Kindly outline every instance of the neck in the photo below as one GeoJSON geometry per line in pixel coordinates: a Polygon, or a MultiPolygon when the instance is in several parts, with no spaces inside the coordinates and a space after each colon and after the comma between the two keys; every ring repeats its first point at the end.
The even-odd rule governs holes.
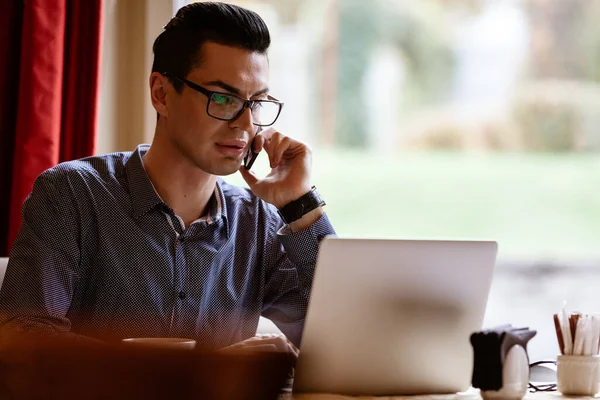
{"type": "Polygon", "coordinates": [[[184,222],[185,226],[208,213],[208,203],[214,192],[217,177],[200,169],[185,157],[181,153],[170,141],[166,140],[165,135],[161,135],[156,132],[151,146],[143,157],[144,167],[155,189],[161,198],[184,222]]]}

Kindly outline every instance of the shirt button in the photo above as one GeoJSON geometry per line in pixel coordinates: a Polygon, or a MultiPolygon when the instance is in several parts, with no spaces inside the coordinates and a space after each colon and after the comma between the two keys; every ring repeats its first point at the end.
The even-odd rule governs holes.
{"type": "Polygon", "coordinates": [[[185,292],[181,291],[178,294],[179,299],[183,300],[183,298],[184,300],[186,296],[185,292]]]}

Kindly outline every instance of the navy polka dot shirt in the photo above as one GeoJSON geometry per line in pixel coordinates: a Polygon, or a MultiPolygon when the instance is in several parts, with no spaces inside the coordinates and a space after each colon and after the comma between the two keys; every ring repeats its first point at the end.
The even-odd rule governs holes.
{"type": "Polygon", "coordinates": [[[63,163],[40,174],[23,207],[23,225],[13,246],[3,286],[0,292],[0,329],[15,329],[23,331],[62,332],[114,340],[130,337],[183,337],[196,339],[200,348],[211,349],[220,348],[254,336],[260,315],[271,319],[297,346],[300,341],[320,241],[325,235],[336,234],[326,215],[302,232],[288,233],[274,207],[257,198],[249,190],[230,185],[219,179],[209,205],[209,215],[184,228],[182,222],[157,194],[143,167],[142,157],[148,147],[142,144],[133,152],[116,153],[63,163]]]}

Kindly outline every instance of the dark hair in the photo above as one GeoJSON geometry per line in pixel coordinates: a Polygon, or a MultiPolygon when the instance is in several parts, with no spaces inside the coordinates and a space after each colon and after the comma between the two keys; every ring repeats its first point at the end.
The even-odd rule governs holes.
{"type": "MultiPolygon", "coordinates": [[[[157,37],[153,45],[154,59],[151,72],[167,72],[180,77],[187,77],[190,70],[201,63],[201,47],[205,42],[210,41],[223,45],[245,49],[265,54],[270,46],[270,36],[267,25],[257,13],[241,7],[225,3],[211,2],[198,2],[182,7],[164,28],[163,32],[157,37]]],[[[171,80],[177,92],[181,91],[183,84],[177,80],[171,80]]]]}

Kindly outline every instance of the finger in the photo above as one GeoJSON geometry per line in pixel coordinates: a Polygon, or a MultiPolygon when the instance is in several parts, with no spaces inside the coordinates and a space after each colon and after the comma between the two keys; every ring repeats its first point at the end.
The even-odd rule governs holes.
{"type": "Polygon", "coordinates": [[[264,144],[266,140],[265,136],[261,132],[256,135],[253,140],[251,144],[251,150],[252,150],[257,153],[261,151],[264,147],[264,144]]]}
{"type": "Polygon", "coordinates": [[[292,347],[298,351],[299,351],[298,349],[293,342],[286,337],[287,341],[287,343],[291,345],[292,347]]]}
{"type": "Polygon", "coordinates": [[[251,188],[252,188],[256,185],[259,180],[255,173],[251,170],[246,169],[243,165],[239,170],[240,173],[245,181],[249,186],[251,188]]]}
{"type": "Polygon", "coordinates": [[[263,338],[271,338],[283,336],[281,334],[273,333],[264,333],[262,334],[257,334],[256,337],[263,338]]]}
{"type": "Polygon", "coordinates": [[[287,343],[289,351],[297,357],[298,357],[299,353],[299,349],[292,343],[288,341],[288,343],[287,343]]]}
{"type": "Polygon", "coordinates": [[[256,136],[261,136],[267,140],[271,138],[274,133],[278,131],[273,127],[268,127],[268,128],[260,130],[257,134],[256,136]]]}
{"type": "Polygon", "coordinates": [[[269,129],[271,130],[260,132],[263,139],[263,148],[268,152],[277,146],[277,145],[283,136],[280,132],[273,129],[269,129]]]}
{"type": "Polygon", "coordinates": [[[270,342],[277,346],[277,349],[282,352],[288,352],[287,339],[283,336],[278,336],[271,339],[266,340],[270,342]]]}
{"type": "Polygon", "coordinates": [[[273,352],[278,351],[277,346],[273,344],[260,344],[262,345],[253,346],[249,347],[253,350],[251,351],[258,351],[256,352],[265,351],[273,352]]]}
{"type": "Polygon", "coordinates": [[[263,338],[259,336],[255,336],[241,342],[241,343],[245,343],[260,342],[263,338]]]}
{"type": "Polygon", "coordinates": [[[241,342],[239,346],[231,347],[231,346],[220,350],[228,354],[248,354],[262,352],[276,352],[277,348],[274,344],[265,344],[257,345],[253,346],[245,345],[245,342],[241,342]]]}
{"type": "Polygon", "coordinates": [[[238,348],[242,347],[243,342],[236,342],[236,343],[229,345],[218,350],[224,352],[232,350],[238,348]]]}
{"type": "MultiPolygon", "coordinates": [[[[296,367],[299,356],[299,353],[295,352],[291,346],[288,349],[287,354],[290,361],[293,367],[296,367]]],[[[292,372],[291,370],[293,377],[293,369],[292,372]]]]}
{"type": "Polygon", "coordinates": [[[271,345],[275,346],[278,351],[284,352],[288,352],[287,341],[283,336],[277,336],[279,337],[267,338],[258,338],[254,340],[250,339],[246,340],[242,343],[247,347],[254,347],[264,345],[271,345]]]}
{"type": "Polygon", "coordinates": [[[252,147],[255,152],[259,152],[265,147],[267,143],[271,141],[271,136],[276,132],[276,128],[270,127],[269,128],[258,131],[254,138],[252,147]]]}
{"type": "Polygon", "coordinates": [[[296,353],[292,347],[288,345],[287,350],[286,352],[288,353],[290,357],[293,361],[297,360],[299,353],[296,353]]]}
{"type": "MultiPolygon", "coordinates": [[[[272,149],[272,155],[274,162],[273,162],[275,167],[280,164],[285,153],[289,150],[293,150],[294,141],[288,137],[283,137],[274,149],[272,149]]],[[[297,143],[299,142],[294,142],[297,143]]]]}
{"type": "Polygon", "coordinates": [[[271,168],[275,168],[276,164],[276,158],[275,149],[277,149],[281,143],[286,137],[279,132],[275,131],[270,137],[271,138],[266,138],[266,141],[264,147],[269,157],[270,165],[271,168]]]}
{"type": "Polygon", "coordinates": [[[248,339],[247,339],[240,342],[237,342],[225,347],[220,349],[221,350],[223,351],[232,349],[241,348],[245,346],[250,342],[260,342],[262,338],[258,337],[253,337],[248,339]]]}

